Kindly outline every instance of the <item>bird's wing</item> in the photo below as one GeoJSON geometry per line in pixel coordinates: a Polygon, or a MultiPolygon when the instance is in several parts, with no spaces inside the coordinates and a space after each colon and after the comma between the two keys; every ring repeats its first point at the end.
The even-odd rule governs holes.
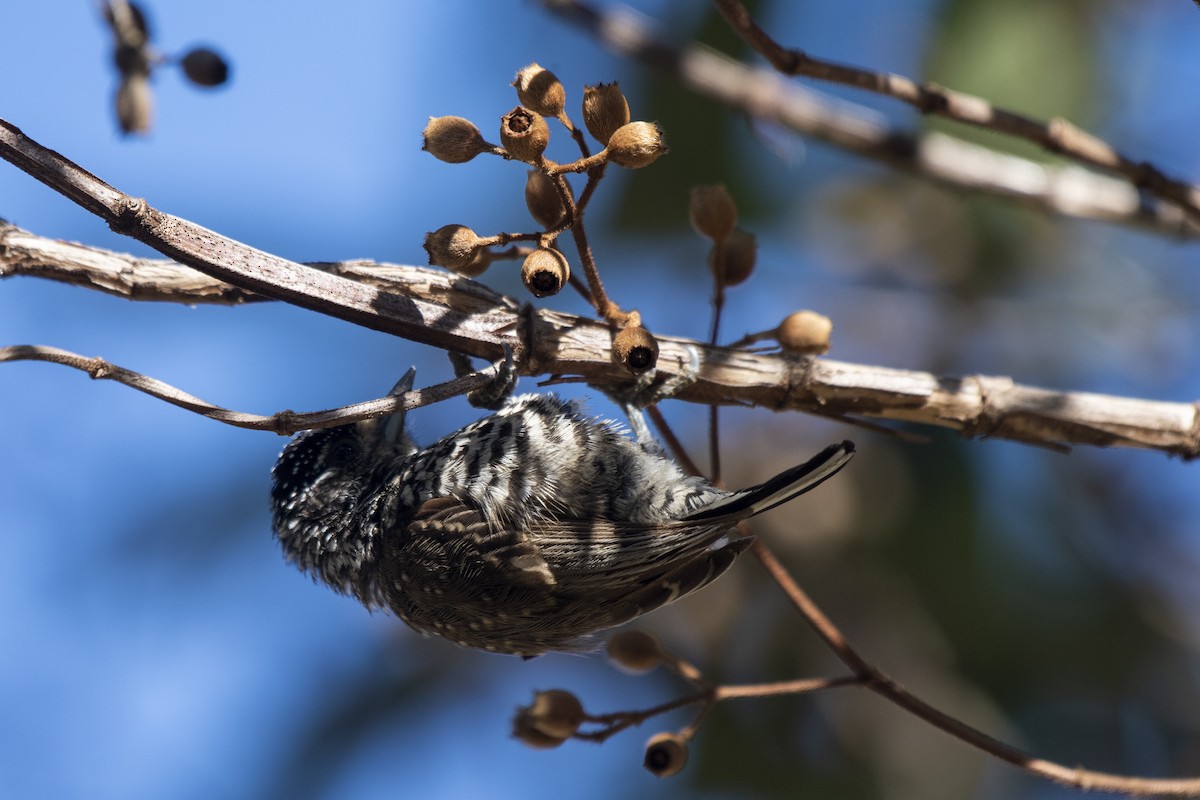
{"type": "Polygon", "coordinates": [[[531,588],[549,588],[555,586],[556,578],[546,561],[524,532],[490,525],[481,512],[457,499],[448,497],[431,499],[420,506],[404,532],[410,546],[419,555],[423,550],[428,552],[428,563],[449,565],[499,583],[510,583],[531,588]]]}

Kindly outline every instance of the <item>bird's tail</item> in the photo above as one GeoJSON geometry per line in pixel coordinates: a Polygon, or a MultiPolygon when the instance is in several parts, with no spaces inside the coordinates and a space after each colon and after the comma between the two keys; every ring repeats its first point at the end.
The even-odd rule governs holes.
{"type": "Polygon", "coordinates": [[[759,514],[791,500],[797,496],[814,488],[835,474],[848,463],[855,451],[854,444],[848,440],[827,447],[803,464],[788,469],[758,486],[733,493],[683,518],[687,521],[700,521],[727,516],[745,518],[759,514]]]}

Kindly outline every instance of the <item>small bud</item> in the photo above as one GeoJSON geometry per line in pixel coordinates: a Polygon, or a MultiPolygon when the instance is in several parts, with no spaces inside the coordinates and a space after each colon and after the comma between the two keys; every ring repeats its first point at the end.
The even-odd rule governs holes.
{"type": "Polygon", "coordinates": [[[609,160],[623,167],[635,169],[647,166],[668,152],[661,128],[655,123],[638,121],[629,123],[617,129],[608,140],[608,156],[609,160]]]}
{"type": "Polygon", "coordinates": [[[542,67],[535,62],[519,71],[512,85],[516,88],[519,101],[521,105],[545,117],[558,117],[563,113],[565,104],[565,89],[554,73],[542,67]]]}
{"type": "Polygon", "coordinates": [[[663,661],[663,653],[656,638],[642,631],[632,630],[618,633],[610,637],[607,647],[607,655],[616,665],[629,672],[636,673],[648,672],[658,666],[663,661]]]}
{"type": "Polygon", "coordinates": [[[540,159],[549,141],[549,129],[545,120],[541,115],[523,107],[518,107],[502,117],[500,137],[502,145],[512,158],[529,163],[537,163],[540,159]]]}
{"type": "Polygon", "coordinates": [[[147,74],[135,72],[123,76],[116,95],[116,109],[119,125],[125,134],[142,133],[149,130],[153,114],[153,96],[147,74]]]}
{"type": "MultiPolygon", "coordinates": [[[[554,229],[561,224],[566,214],[566,209],[552,179],[539,170],[535,169],[529,172],[525,188],[525,202],[534,220],[546,230],[554,229]]],[[[569,182],[566,188],[573,198],[569,182]]]]}
{"type": "Polygon", "coordinates": [[[484,241],[471,229],[463,225],[451,224],[426,234],[423,245],[428,254],[430,264],[456,270],[463,269],[471,263],[484,241]]]}
{"type": "Polygon", "coordinates": [[[223,84],[228,80],[229,72],[228,64],[223,57],[212,49],[197,46],[182,57],[180,63],[186,77],[197,85],[205,87],[214,87],[223,84]]]}
{"type": "Polygon", "coordinates": [[[569,279],[570,273],[569,265],[564,255],[555,248],[537,248],[522,263],[522,280],[527,289],[537,297],[544,297],[556,294],[565,286],[569,279]]]}
{"type": "Polygon", "coordinates": [[[737,217],[737,208],[732,198],[723,185],[693,187],[690,197],[689,214],[692,226],[699,233],[716,241],[724,240],[733,231],[737,217]]]}
{"type": "Polygon", "coordinates": [[[607,146],[612,135],[616,130],[630,122],[630,114],[628,104],[616,81],[610,84],[601,84],[585,87],[583,99],[583,117],[585,125],[593,137],[603,145],[607,146]]]}
{"type": "Polygon", "coordinates": [[[654,775],[661,778],[675,775],[682,771],[686,765],[688,757],[687,741],[677,734],[663,732],[655,735],[647,742],[644,759],[644,767],[654,775]]]}
{"type": "Polygon", "coordinates": [[[828,317],[813,311],[803,310],[789,315],[779,326],[776,332],[776,337],[783,349],[788,352],[800,355],[818,355],[829,351],[832,322],[828,317]]]}
{"type": "Polygon", "coordinates": [[[757,249],[756,235],[735,227],[724,241],[715,243],[709,255],[709,263],[715,279],[725,286],[735,286],[741,284],[750,277],[756,265],[757,249]]]}
{"type": "Polygon", "coordinates": [[[488,150],[492,147],[485,141],[477,127],[467,119],[455,116],[430,117],[429,122],[423,132],[423,149],[442,161],[450,163],[461,163],[469,161],[481,153],[488,150]]]}
{"type": "Polygon", "coordinates": [[[656,367],[659,350],[658,342],[647,329],[639,325],[628,325],[615,336],[613,342],[613,353],[616,361],[634,374],[639,374],[656,367]]]}
{"type": "Polygon", "coordinates": [[[570,692],[556,689],[535,692],[532,705],[519,710],[518,714],[526,718],[530,727],[547,736],[561,740],[569,738],[576,732],[584,720],[585,714],[582,705],[576,696],[570,692]]]}

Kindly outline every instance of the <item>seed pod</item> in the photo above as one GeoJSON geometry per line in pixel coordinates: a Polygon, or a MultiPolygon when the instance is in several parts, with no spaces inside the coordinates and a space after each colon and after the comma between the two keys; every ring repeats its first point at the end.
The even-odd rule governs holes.
{"type": "Polygon", "coordinates": [[[585,87],[582,106],[584,123],[591,135],[603,145],[607,146],[612,135],[616,130],[630,122],[630,114],[628,104],[616,81],[609,84],[601,84],[585,87]]]}
{"type": "Polygon", "coordinates": [[[502,117],[500,135],[502,144],[512,158],[529,163],[538,163],[549,141],[549,128],[544,118],[535,112],[523,107],[518,107],[502,117]]]}
{"type": "Polygon", "coordinates": [[[119,72],[123,76],[134,74],[149,75],[151,71],[149,53],[144,46],[136,46],[124,44],[118,44],[114,51],[114,62],[119,72]]]}
{"type": "Polygon", "coordinates": [[[121,14],[119,23],[113,12],[113,6],[106,2],[104,8],[105,19],[113,29],[118,38],[124,43],[136,47],[142,47],[150,41],[150,34],[146,16],[140,4],[131,1],[124,4],[129,12],[128,16],[121,14]]]}
{"type": "Polygon", "coordinates": [[[776,337],[783,349],[788,352],[800,355],[818,355],[829,351],[832,322],[828,317],[810,310],[802,310],[789,315],[779,326],[776,331],[776,337]]]}
{"type": "Polygon", "coordinates": [[[577,730],[585,717],[584,709],[576,696],[568,691],[555,689],[535,692],[533,703],[528,707],[520,710],[521,714],[527,717],[530,727],[552,738],[563,740],[572,736],[577,730]]]}
{"type": "Polygon", "coordinates": [[[688,758],[687,740],[677,734],[664,732],[656,734],[647,742],[644,759],[644,767],[657,777],[668,777],[678,774],[686,765],[688,758]]]}
{"type": "Polygon", "coordinates": [[[628,325],[615,336],[613,342],[613,355],[617,362],[634,374],[640,374],[656,366],[659,350],[658,343],[652,334],[639,324],[628,325]]]}
{"type": "Polygon", "coordinates": [[[469,265],[484,242],[471,228],[462,225],[450,224],[426,235],[423,245],[428,254],[430,264],[456,270],[464,268],[469,265]]]}
{"type": "Polygon", "coordinates": [[[467,119],[455,116],[431,117],[423,133],[423,149],[442,161],[450,163],[461,163],[469,161],[482,152],[488,151],[492,147],[485,141],[477,127],[467,119]]]}
{"type": "Polygon", "coordinates": [[[545,117],[558,117],[563,114],[565,103],[565,89],[554,73],[542,67],[535,62],[519,71],[512,85],[516,88],[519,101],[521,105],[545,117]]]}
{"type": "Polygon", "coordinates": [[[223,84],[228,80],[229,72],[228,64],[223,57],[212,49],[201,47],[197,47],[185,54],[181,59],[180,64],[186,77],[195,84],[204,87],[214,87],[223,84]]]}
{"type": "Polygon", "coordinates": [[[663,661],[663,653],[657,639],[644,631],[631,630],[618,633],[610,637],[607,646],[607,655],[616,665],[631,673],[645,673],[657,667],[663,661]]]}
{"type": "Polygon", "coordinates": [[[608,141],[608,156],[609,160],[623,167],[634,169],[646,167],[668,151],[661,128],[655,123],[638,121],[626,124],[614,131],[608,141]]]}
{"type": "MultiPolygon", "coordinates": [[[[525,188],[525,202],[534,220],[546,230],[554,229],[561,224],[566,214],[566,209],[552,179],[539,170],[535,169],[529,172],[525,188]]],[[[573,193],[568,182],[567,189],[573,199],[573,193]]]]}
{"type": "Polygon", "coordinates": [[[487,270],[494,259],[493,253],[485,247],[478,249],[470,262],[463,266],[452,269],[457,274],[469,278],[474,278],[480,276],[487,270]]]}
{"type": "Polygon", "coordinates": [[[733,231],[737,217],[737,208],[732,198],[723,185],[693,187],[690,197],[689,215],[692,226],[699,233],[716,241],[722,241],[733,231]]]}
{"type": "Polygon", "coordinates": [[[555,248],[537,248],[522,263],[522,280],[526,288],[537,297],[544,297],[556,294],[565,286],[569,279],[570,273],[569,265],[564,255],[555,248]]]}
{"type": "Polygon", "coordinates": [[[134,72],[123,75],[116,96],[116,111],[119,124],[125,134],[143,133],[150,129],[153,115],[153,96],[149,83],[148,75],[140,72],[134,72]]]}
{"type": "Polygon", "coordinates": [[[557,737],[546,734],[536,728],[526,708],[521,708],[513,718],[512,735],[524,744],[535,749],[549,749],[557,747],[565,741],[567,737],[557,737]]]}
{"type": "Polygon", "coordinates": [[[715,279],[725,286],[736,286],[748,279],[755,269],[757,253],[757,240],[755,235],[735,227],[725,240],[714,245],[709,255],[709,263],[715,279]]]}

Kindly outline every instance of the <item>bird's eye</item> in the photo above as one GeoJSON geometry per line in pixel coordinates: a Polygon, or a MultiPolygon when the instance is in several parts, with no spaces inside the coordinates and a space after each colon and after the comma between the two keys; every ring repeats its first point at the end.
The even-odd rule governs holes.
{"type": "Polygon", "coordinates": [[[344,440],[337,443],[328,454],[326,462],[329,467],[336,468],[345,466],[351,463],[357,457],[358,449],[356,443],[350,440],[344,440]]]}

